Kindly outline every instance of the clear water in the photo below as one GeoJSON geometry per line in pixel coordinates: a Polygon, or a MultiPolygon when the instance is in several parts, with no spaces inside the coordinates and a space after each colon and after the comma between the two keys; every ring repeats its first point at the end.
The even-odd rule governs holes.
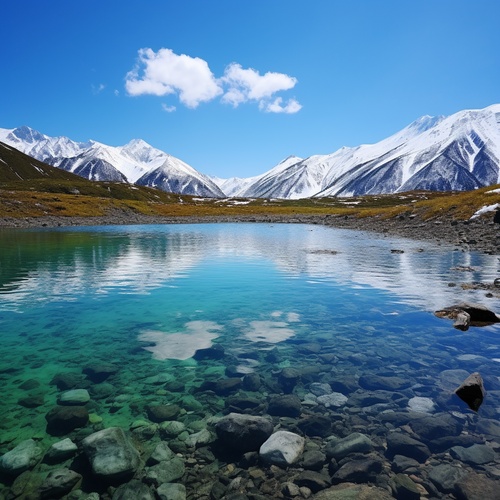
{"type": "MultiPolygon", "coordinates": [[[[496,389],[500,368],[500,327],[471,328],[467,333],[453,329],[451,321],[434,317],[433,311],[462,301],[477,302],[499,312],[500,299],[486,296],[485,291],[463,290],[460,283],[491,282],[498,276],[500,264],[496,256],[459,252],[449,247],[313,225],[217,224],[94,227],[0,231],[0,384],[0,446],[4,451],[22,439],[37,437],[49,443],[58,440],[45,434],[45,414],[56,405],[58,389],[49,383],[57,373],[80,373],[85,366],[98,362],[114,363],[120,369],[110,380],[115,391],[112,396],[92,400],[91,413],[106,426],[117,425],[129,428],[133,421],[145,418],[144,405],[153,402],[175,402],[204,419],[224,410],[224,399],[214,400],[194,391],[205,380],[223,378],[227,367],[222,360],[201,364],[192,358],[196,349],[221,344],[241,373],[254,371],[268,377],[284,366],[314,366],[320,355],[332,354],[335,374],[356,378],[369,371],[407,377],[416,388],[414,394],[438,398],[437,379],[447,369],[480,370],[484,379],[496,389]],[[19,386],[30,378],[39,381],[45,404],[29,409],[17,403],[27,392],[19,386]],[[152,377],[183,382],[185,392],[167,392],[152,377]],[[265,362],[265,354],[275,346],[280,352],[280,362],[265,362]],[[459,265],[473,268],[468,271],[457,269],[459,265]]],[[[500,418],[500,401],[493,390],[481,409],[481,416],[500,418]]],[[[307,393],[307,386],[296,390],[307,393]]]]}

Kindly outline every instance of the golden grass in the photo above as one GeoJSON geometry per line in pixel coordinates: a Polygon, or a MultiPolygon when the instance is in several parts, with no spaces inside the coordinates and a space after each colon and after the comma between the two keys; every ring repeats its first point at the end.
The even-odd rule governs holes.
{"type": "Polygon", "coordinates": [[[315,215],[346,215],[360,217],[393,218],[402,215],[415,215],[425,220],[444,217],[460,220],[469,219],[480,207],[500,203],[500,194],[490,192],[499,186],[493,186],[474,191],[454,193],[416,192],[346,198],[329,198],[296,200],[230,199],[220,200],[165,193],[157,190],[116,183],[87,183],[77,186],[73,183],[59,181],[30,183],[26,190],[26,183],[12,183],[0,189],[0,217],[12,217],[17,218],[51,216],[84,217],[103,216],[114,213],[118,210],[145,215],[176,217],[278,215],[284,216],[315,215]]]}

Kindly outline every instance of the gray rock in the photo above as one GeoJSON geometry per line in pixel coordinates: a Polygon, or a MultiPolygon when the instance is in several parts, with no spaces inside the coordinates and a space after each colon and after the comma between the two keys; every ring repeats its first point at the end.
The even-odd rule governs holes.
{"type": "Polygon", "coordinates": [[[112,497],[112,500],[155,500],[155,497],[147,485],[137,480],[133,480],[128,483],[120,485],[115,491],[112,497]]]}
{"type": "Polygon", "coordinates": [[[486,394],[483,383],[483,379],[479,373],[475,372],[468,376],[455,391],[456,395],[465,402],[466,402],[470,409],[477,412],[483,401],[486,394]]]}
{"type": "Polygon", "coordinates": [[[360,386],[364,389],[371,390],[378,390],[397,391],[408,387],[411,385],[409,381],[400,377],[389,377],[372,374],[361,376],[358,382],[360,386]]]}
{"type": "Polygon", "coordinates": [[[48,498],[46,499],[58,498],[70,492],[82,479],[81,475],[67,468],[62,468],[51,471],[40,487],[40,497],[43,499],[48,498]]]}
{"type": "Polygon", "coordinates": [[[444,436],[458,436],[462,430],[462,426],[459,421],[449,414],[444,413],[413,420],[410,424],[414,432],[421,438],[426,441],[433,441],[434,439],[441,438],[444,436]]]}
{"type": "Polygon", "coordinates": [[[163,461],[170,460],[175,457],[175,453],[171,450],[166,442],[162,441],[156,446],[149,459],[148,464],[154,465],[163,461]]]}
{"type": "Polygon", "coordinates": [[[56,406],[46,414],[45,418],[47,422],[47,432],[54,436],[60,436],[68,433],[78,428],[83,427],[88,423],[89,417],[88,410],[82,406],[56,406]]]}
{"type": "Polygon", "coordinates": [[[358,484],[344,483],[345,484],[340,484],[324,490],[311,497],[312,500],[394,500],[394,497],[386,490],[378,487],[358,484]]]}
{"type": "Polygon", "coordinates": [[[397,499],[412,500],[418,500],[421,498],[420,491],[415,484],[407,475],[403,474],[397,474],[392,481],[392,487],[394,495],[397,499]]]}
{"type": "Polygon", "coordinates": [[[77,446],[70,438],[66,438],[53,444],[49,449],[45,455],[45,460],[46,460],[52,463],[55,463],[63,461],[75,455],[78,450],[77,446]]]}
{"type": "Polygon", "coordinates": [[[442,309],[435,312],[436,317],[446,318],[455,320],[454,327],[463,331],[468,330],[469,326],[485,326],[500,322],[500,317],[482,305],[465,303],[460,303],[460,304],[442,309]]]}
{"type": "Polygon", "coordinates": [[[273,416],[292,417],[298,417],[301,412],[301,402],[297,395],[291,394],[281,395],[272,397],[269,403],[268,409],[268,413],[273,416]]]}
{"type": "Polygon", "coordinates": [[[411,458],[401,455],[395,455],[392,463],[391,468],[394,472],[399,473],[403,472],[409,469],[418,468],[420,464],[419,462],[411,458]]]}
{"type": "Polygon", "coordinates": [[[177,483],[165,483],[157,487],[156,494],[160,500],[186,500],[186,489],[184,485],[177,483]]]}
{"type": "Polygon", "coordinates": [[[317,472],[311,471],[302,471],[298,476],[294,478],[294,483],[300,487],[306,487],[310,489],[313,493],[323,490],[327,488],[332,484],[329,478],[323,474],[317,472]]]}
{"type": "Polygon", "coordinates": [[[350,454],[355,452],[362,453],[368,453],[374,449],[373,442],[365,435],[357,432],[351,434],[345,438],[337,441],[330,441],[326,447],[326,453],[329,458],[335,458],[335,460],[339,461],[350,454]]]}
{"type": "Polygon", "coordinates": [[[304,438],[291,432],[285,431],[278,431],[270,436],[262,445],[260,448],[259,453],[262,460],[267,463],[285,467],[298,461],[303,451],[305,442],[304,438]]]}
{"type": "Polygon", "coordinates": [[[396,455],[403,455],[417,460],[421,463],[425,462],[431,455],[429,448],[423,443],[401,432],[392,432],[387,435],[387,453],[390,458],[396,455]]]}
{"type": "Polygon", "coordinates": [[[0,457],[0,471],[11,476],[17,476],[23,472],[34,467],[41,458],[42,454],[42,450],[33,439],[29,439],[20,443],[14,448],[0,457]]]}
{"type": "Polygon", "coordinates": [[[83,449],[92,467],[94,474],[111,479],[132,475],[137,469],[140,463],[139,453],[133,446],[121,428],[111,427],[94,433],[85,438],[82,442],[83,449]]]}
{"type": "Polygon", "coordinates": [[[333,407],[340,407],[344,405],[348,400],[346,396],[340,393],[334,392],[329,393],[331,394],[326,394],[318,397],[317,400],[318,402],[328,408],[333,407]]]}
{"type": "Polygon", "coordinates": [[[465,463],[472,465],[480,465],[485,464],[491,462],[495,460],[495,453],[493,449],[486,445],[475,444],[467,448],[460,446],[455,446],[450,449],[450,452],[453,457],[465,463]]]}
{"type": "Polygon", "coordinates": [[[261,386],[261,380],[260,376],[256,373],[249,373],[244,376],[242,382],[242,386],[244,390],[251,391],[258,391],[261,386]]]}
{"type": "Polygon", "coordinates": [[[150,484],[152,484],[157,487],[162,484],[172,482],[182,477],[185,472],[185,465],[183,460],[178,457],[175,457],[170,460],[161,462],[151,467],[147,468],[145,476],[145,481],[150,484]]]}
{"type": "Polygon", "coordinates": [[[453,393],[458,386],[462,383],[462,381],[468,377],[470,373],[465,370],[459,369],[454,369],[452,370],[445,370],[441,372],[438,378],[438,386],[443,390],[448,392],[453,393]]]}
{"type": "Polygon", "coordinates": [[[332,483],[336,484],[344,482],[362,483],[373,482],[382,470],[383,464],[380,460],[372,458],[367,458],[365,459],[351,460],[340,467],[332,476],[332,483]]]}
{"type": "Polygon", "coordinates": [[[459,500],[500,500],[500,490],[498,482],[488,478],[484,475],[473,472],[468,474],[457,482],[455,486],[456,491],[456,495],[459,500]]]}
{"type": "Polygon", "coordinates": [[[90,401],[90,397],[89,392],[85,389],[73,389],[64,392],[59,395],[58,402],[60,405],[69,406],[75,406],[84,405],[90,401]]]}
{"type": "Polygon", "coordinates": [[[468,474],[464,469],[448,464],[440,464],[430,470],[429,478],[439,491],[446,493],[454,493],[456,490],[456,484],[468,474]]]}
{"type": "Polygon", "coordinates": [[[408,401],[408,410],[419,413],[433,413],[435,407],[434,403],[432,399],[427,397],[421,397],[415,396],[408,401]]]}
{"type": "Polygon", "coordinates": [[[175,420],[179,414],[181,409],[178,405],[173,404],[171,405],[148,405],[147,410],[148,417],[151,421],[159,423],[169,420],[175,420]]]}
{"type": "Polygon", "coordinates": [[[311,450],[307,451],[303,454],[302,462],[303,469],[318,471],[322,469],[326,462],[327,458],[325,454],[318,450],[311,450]]]}
{"type": "Polygon", "coordinates": [[[309,391],[316,396],[321,396],[325,395],[330,394],[333,392],[331,387],[329,384],[325,383],[313,382],[315,383],[311,383],[309,387],[309,391]]]}
{"type": "Polygon", "coordinates": [[[258,450],[263,443],[269,438],[273,431],[273,425],[271,421],[263,417],[231,413],[224,417],[217,423],[215,427],[218,439],[220,443],[230,449],[244,453],[245,452],[258,450]]]}
{"type": "Polygon", "coordinates": [[[172,438],[177,436],[186,430],[185,424],[181,422],[177,421],[169,421],[161,423],[159,428],[160,430],[160,434],[164,437],[168,438],[172,438]]]}
{"type": "Polygon", "coordinates": [[[203,429],[198,432],[189,435],[185,441],[186,446],[191,447],[199,447],[207,445],[213,442],[215,439],[214,435],[207,429],[203,429]]]}

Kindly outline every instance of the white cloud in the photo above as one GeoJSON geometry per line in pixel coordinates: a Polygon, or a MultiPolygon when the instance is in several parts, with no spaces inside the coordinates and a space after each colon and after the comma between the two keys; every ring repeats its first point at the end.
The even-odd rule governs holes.
{"type": "Polygon", "coordinates": [[[209,68],[207,62],[199,58],[194,58],[184,54],[178,55],[169,49],[160,49],[156,54],[152,49],[147,48],[139,50],[139,57],[136,67],[127,74],[125,87],[128,93],[135,96],[146,94],[161,96],[171,94],[178,94],[180,101],[190,108],[196,108],[200,103],[210,101],[222,93],[222,89],[209,68]]]}
{"type": "Polygon", "coordinates": [[[263,111],[274,113],[278,113],[293,114],[298,112],[302,107],[298,101],[294,99],[290,99],[285,105],[282,104],[283,100],[281,97],[277,97],[274,101],[270,102],[266,102],[262,101],[259,104],[260,109],[265,110],[263,111]]]}
{"type": "Polygon", "coordinates": [[[97,85],[97,86],[93,84],[91,85],[92,91],[93,94],[96,95],[102,92],[106,87],[105,85],[101,83],[102,84],[97,85]]]}
{"type": "MultiPolygon", "coordinates": [[[[149,48],[139,49],[137,65],[126,76],[125,86],[128,94],[134,96],[147,94],[161,96],[173,94],[178,95],[180,102],[190,108],[196,108],[199,104],[210,101],[222,95],[221,101],[234,107],[247,102],[256,102],[260,110],[271,113],[281,113],[290,114],[298,112],[302,107],[296,99],[291,99],[284,103],[282,97],[277,97],[276,93],[293,89],[297,83],[297,79],[283,73],[269,72],[262,75],[253,68],[243,68],[239,63],[232,63],[227,66],[222,77],[218,79],[214,76],[205,60],[183,54],[177,55],[170,49],[163,48],[156,52],[149,48]]],[[[168,112],[174,111],[175,107],[162,104],[163,109],[168,112]]]]}
{"type": "Polygon", "coordinates": [[[176,107],[174,106],[170,106],[164,103],[162,103],[162,108],[165,112],[170,113],[176,111],[176,107]]]}

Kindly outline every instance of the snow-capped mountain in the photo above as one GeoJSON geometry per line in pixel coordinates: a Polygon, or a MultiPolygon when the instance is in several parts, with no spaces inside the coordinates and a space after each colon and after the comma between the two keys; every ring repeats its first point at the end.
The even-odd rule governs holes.
{"type": "Polygon", "coordinates": [[[78,143],[64,137],[48,137],[28,127],[13,129],[0,129],[0,141],[12,146],[33,157],[91,180],[108,180],[137,183],[171,192],[209,197],[256,197],[293,199],[309,197],[344,196],[391,193],[413,190],[470,190],[500,182],[500,103],[480,110],[464,110],[448,117],[424,116],[393,135],[377,143],[350,148],[344,147],[331,154],[311,156],[305,159],[290,156],[265,173],[254,177],[224,179],[205,176],[182,161],[154,148],[141,140],[134,140],[122,147],[112,147],[93,141],[78,143]]]}
{"type": "Polygon", "coordinates": [[[500,182],[500,103],[481,110],[466,110],[447,117],[436,117],[424,116],[390,137],[372,145],[363,145],[352,148],[344,147],[331,154],[314,156],[286,164],[288,159],[264,174],[255,178],[240,180],[242,189],[238,190],[233,179],[217,181],[220,187],[231,181],[231,191],[241,196],[291,199],[313,196],[346,196],[400,192],[417,189],[436,190],[469,190],[500,182]]]}
{"type": "Polygon", "coordinates": [[[121,147],[112,147],[93,140],[83,143],[75,142],[65,137],[49,137],[28,127],[24,126],[14,129],[0,129],[0,140],[35,158],[93,181],[112,181],[136,183],[147,186],[153,186],[166,191],[184,194],[214,197],[224,197],[224,194],[213,181],[182,161],[166,153],[151,146],[142,140],[136,139],[121,147]]]}

